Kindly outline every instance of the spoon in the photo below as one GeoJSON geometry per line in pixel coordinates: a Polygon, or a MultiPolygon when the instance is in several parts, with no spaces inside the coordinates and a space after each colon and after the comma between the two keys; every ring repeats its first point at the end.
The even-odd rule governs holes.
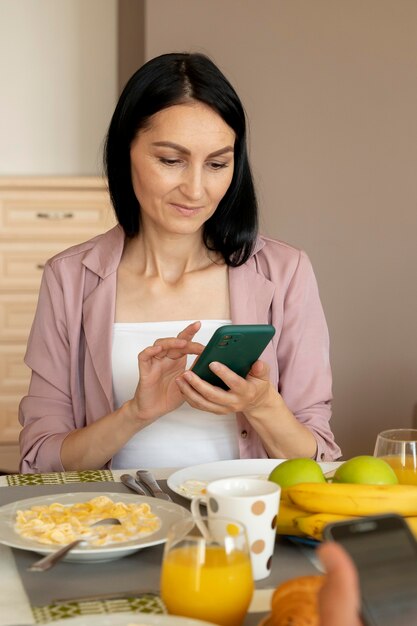
{"type": "Polygon", "coordinates": [[[120,478],[122,483],[124,484],[132,490],[141,495],[150,497],[149,496],[149,495],[135,479],[132,475],[128,474],[122,474],[120,478]]]}
{"type": "MultiPolygon", "coordinates": [[[[51,568],[65,556],[69,551],[82,542],[86,542],[86,539],[77,539],[54,552],[37,561],[27,568],[30,571],[45,571],[51,568]]],[[[106,518],[91,524],[90,528],[100,525],[121,525],[120,519],[115,518],[106,518]]]]}

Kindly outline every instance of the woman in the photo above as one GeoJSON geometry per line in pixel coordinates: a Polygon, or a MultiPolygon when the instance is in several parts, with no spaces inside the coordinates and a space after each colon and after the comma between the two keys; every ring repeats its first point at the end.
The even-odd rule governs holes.
{"type": "Polygon", "coordinates": [[[104,158],[110,193],[119,224],[109,232],[59,254],[47,263],[25,361],[32,371],[29,393],[21,402],[21,472],[76,470],[107,467],[178,466],[230,458],[303,456],[334,460],[340,453],[330,429],[331,376],[328,355],[328,333],[312,268],[306,254],[285,244],[257,236],[257,205],[247,154],[244,110],[236,93],[218,68],[201,54],[166,54],[149,61],[130,78],[119,100],[109,128],[104,158]],[[211,386],[186,369],[218,326],[230,323],[273,323],[276,337],[244,380],[220,364],[213,364],[213,369],[231,390],[211,386]]]}

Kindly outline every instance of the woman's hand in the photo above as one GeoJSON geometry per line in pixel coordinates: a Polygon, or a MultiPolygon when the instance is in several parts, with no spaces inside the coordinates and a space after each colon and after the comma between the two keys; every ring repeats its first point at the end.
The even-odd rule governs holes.
{"type": "Polygon", "coordinates": [[[269,368],[267,364],[261,361],[256,361],[245,379],[241,377],[222,364],[216,362],[210,363],[210,369],[225,382],[229,390],[214,386],[202,380],[190,370],[183,373],[176,381],[186,401],[194,408],[220,415],[232,413],[242,412],[258,434],[270,458],[314,457],[317,451],[317,443],[312,432],[299,422],[286,405],[282,397],[269,381],[269,368]]]}
{"type": "Polygon", "coordinates": [[[169,338],[159,339],[151,346],[139,353],[138,360],[140,379],[132,401],[134,412],[138,419],[145,421],[152,421],[165,414],[179,407],[184,402],[184,398],[175,380],[185,371],[188,354],[200,355],[204,348],[202,344],[191,341],[201,326],[200,322],[194,322],[181,331],[176,338],[169,338]]]}
{"type": "Polygon", "coordinates": [[[274,392],[269,380],[269,366],[261,361],[256,361],[245,379],[235,373],[223,364],[216,362],[210,363],[210,368],[230,389],[226,390],[210,384],[200,378],[189,369],[176,379],[178,386],[187,402],[194,408],[217,414],[223,414],[240,412],[249,413],[254,410],[269,403],[271,396],[274,392]]]}

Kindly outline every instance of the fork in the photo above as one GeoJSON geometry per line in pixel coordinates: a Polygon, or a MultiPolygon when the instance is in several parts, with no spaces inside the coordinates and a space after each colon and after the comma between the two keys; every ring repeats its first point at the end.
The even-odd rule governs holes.
{"type": "MultiPolygon", "coordinates": [[[[44,571],[48,570],[61,560],[67,553],[79,544],[86,541],[86,539],[77,539],[66,545],[54,552],[40,559],[27,568],[28,571],[44,571]]],[[[90,525],[90,528],[100,525],[121,525],[120,519],[115,518],[105,518],[90,525]]]]}

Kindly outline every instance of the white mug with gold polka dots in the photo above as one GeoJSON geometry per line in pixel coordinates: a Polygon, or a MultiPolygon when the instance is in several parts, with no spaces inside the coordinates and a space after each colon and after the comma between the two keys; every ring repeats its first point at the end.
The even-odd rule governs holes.
{"type": "Polygon", "coordinates": [[[191,505],[191,510],[194,517],[200,517],[200,503],[206,504],[208,520],[218,517],[230,518],[238,521],[244,525],[248,536],[254,580],[260,580],[267,577],[270,573],[276,533],[276,526],[281,489],[276,483],[266,480],[242,477],[231,477],[210,482],[206,489],[206,495],[193,498],[191,505]]]}

